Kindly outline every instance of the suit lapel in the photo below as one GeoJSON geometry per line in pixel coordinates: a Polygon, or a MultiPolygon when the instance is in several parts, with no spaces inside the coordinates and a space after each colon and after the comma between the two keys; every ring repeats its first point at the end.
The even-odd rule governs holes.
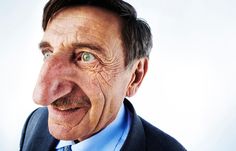
{"type": "Polygon", "coordinates": [[[32,144],[31,149],[33,151],[49,151],[54,150],[58,142],[59,141],[54,138],[48,133],[47,135],[46,133],[42,135],[35,138],[34,144],[32,144]]]}
{"type": "Polygon", "coordinates": [[[136,113],[131,103],[126,99],[125,99],[124,103],[126,108],[129,111],[132,118],[132,120],[131,127],[126,140],[124,144],[121,149],[121,151],[144,151],[146,147],[145,146],[145,134],[143,126],[141,120],[136,113]]]}
{"type": "Polygon", "coordinates": [[[23,151],[47,151],[54,150],[56,145],[58,142],[59,141],[52,137],[48,130],[48,112],[47,108],[39,108],[30,116],[28,121],[27,124],[24,129],[25,129],[23,133],[24,133],[24,137],[22,139],[22,144],[24,144],[22,150],[23,151]]]}
{"type": "Polygon", "coordinates": [[[42,115],[39,121],[38,125],[39,125],[37,129],[38,129],[38,133],[35,136],[35,142],[32,147],[32,151],[49,151],[54,149],[58,142],[49,132],[48,127],[48,112],[47,108],[44,108],[44,112],[40,115],[42,115]]]}

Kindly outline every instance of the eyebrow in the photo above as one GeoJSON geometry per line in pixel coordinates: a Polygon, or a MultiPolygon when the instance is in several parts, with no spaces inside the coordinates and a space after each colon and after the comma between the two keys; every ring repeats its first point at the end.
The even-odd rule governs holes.
{"type": "Polygon", "coordinates": [[[92,50],[98,51],[99,52],[103,52],[104,53],[105,52],[104,48],[103,48],[97,44],[93,43],[85,43],[75,42],[77,43],[73,43],[72,45],[74,49],[79,48],[77,49],[84,48],[88,48],[92,50]]]}
{"type": "Polygon", "coordinates": [[[48,42],[44,41],[43,41],[39,43],[39,48],[41,49],[47,47],[51,47],[51,46],[48,42]]]}
{"type": "MultiPolygon", "coordinates": [[[[94,44],[89,43],[85,43],[75,42],[77,43],[72,43],[73,50],[74,49],[88,48],[96,51],[105,53],[105,49],[98,45],[99,44],[92,43],[94,44]]],[[[52,47],[49,42],[45,41],[43,41],[39,43],[39,48],[42,49],[46,47],[52,47]]]]}

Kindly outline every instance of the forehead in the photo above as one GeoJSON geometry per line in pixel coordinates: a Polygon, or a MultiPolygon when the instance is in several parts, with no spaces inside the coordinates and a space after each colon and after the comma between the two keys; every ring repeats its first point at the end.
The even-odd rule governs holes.
{"type": "Polygon", "coordinates": [[[77,41],[86,40],[86,39],[91,41],[91,40],[95,39],[97,41],[101,40],[100,41],[104,43],[109,43],[111,39],[116,40],[115,38],[121,39],[121,20],[118,15],[108,10],[106,10],[102,8],[91,6],[75,6],[77,7],[73,7],[65,8],[59,11],[53,16],[49,22],[44,34],[43,40],[49,40],[47,39],[53,37],[57,36],[57,40],[58,40],[65,37],[65,35],[71,39],[72,37],[76,38],[77,41]]]}
{"type": "MultiPolygon", "coordinates": [[[[50,24],[50,21],[55,19],[55,18],[59,19],[68,18],[73,19],[71,18],[77,19],[75,18],[83,17],[87,18],[92,19],[96,22],[96,21],[108,21],[108,20],[113,22],[117,22],[121,19],[120,18],[118,15],[111,11],[101,7],[93,6],[83,5],[81,6],[76,6],[66,7],[58,11],[54,14],[49,22],[50,24]]],[[[107,22],[103,22],[105,23],[107,22]]]]}

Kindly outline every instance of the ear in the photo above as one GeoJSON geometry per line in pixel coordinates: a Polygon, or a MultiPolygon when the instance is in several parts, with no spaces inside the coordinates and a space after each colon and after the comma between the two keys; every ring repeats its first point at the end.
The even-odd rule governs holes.
{"type": "Polygon", "coordinates": [[[142,82],[142,81],[145,76],[148,69],[148,58],[144,57],[146,58],[141,58],[136,61],[133,65],[131,70],[132,72],[131,79],[128,86],[126,94],[126,96],[130,97],[134,95],[137,91],[142,82]]]}

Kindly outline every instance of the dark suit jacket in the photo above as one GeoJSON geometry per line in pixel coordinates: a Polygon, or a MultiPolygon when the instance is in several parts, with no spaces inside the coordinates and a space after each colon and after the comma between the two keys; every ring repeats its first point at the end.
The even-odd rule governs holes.
{"type": "MultiPolygon", "coordinates": [[[[132,122],[131,127],[126,140],[121,150],[124,151],[185,151],[184,147],[173,138],[159,129],[155,127],[137,115],[132,105],[129,101],[125,99],[124,103],[126,108],[130,113],[132,118],[132,122]]],[[[48,130],[48,111],[46,107],[42,107],[37,109],[33,112],[31,114],[28,118],[24,126],[22,133],[20,144],[20,151],[49,151],[54,149],[58,142],[59,141],[52,137],[48,130]]]]}

